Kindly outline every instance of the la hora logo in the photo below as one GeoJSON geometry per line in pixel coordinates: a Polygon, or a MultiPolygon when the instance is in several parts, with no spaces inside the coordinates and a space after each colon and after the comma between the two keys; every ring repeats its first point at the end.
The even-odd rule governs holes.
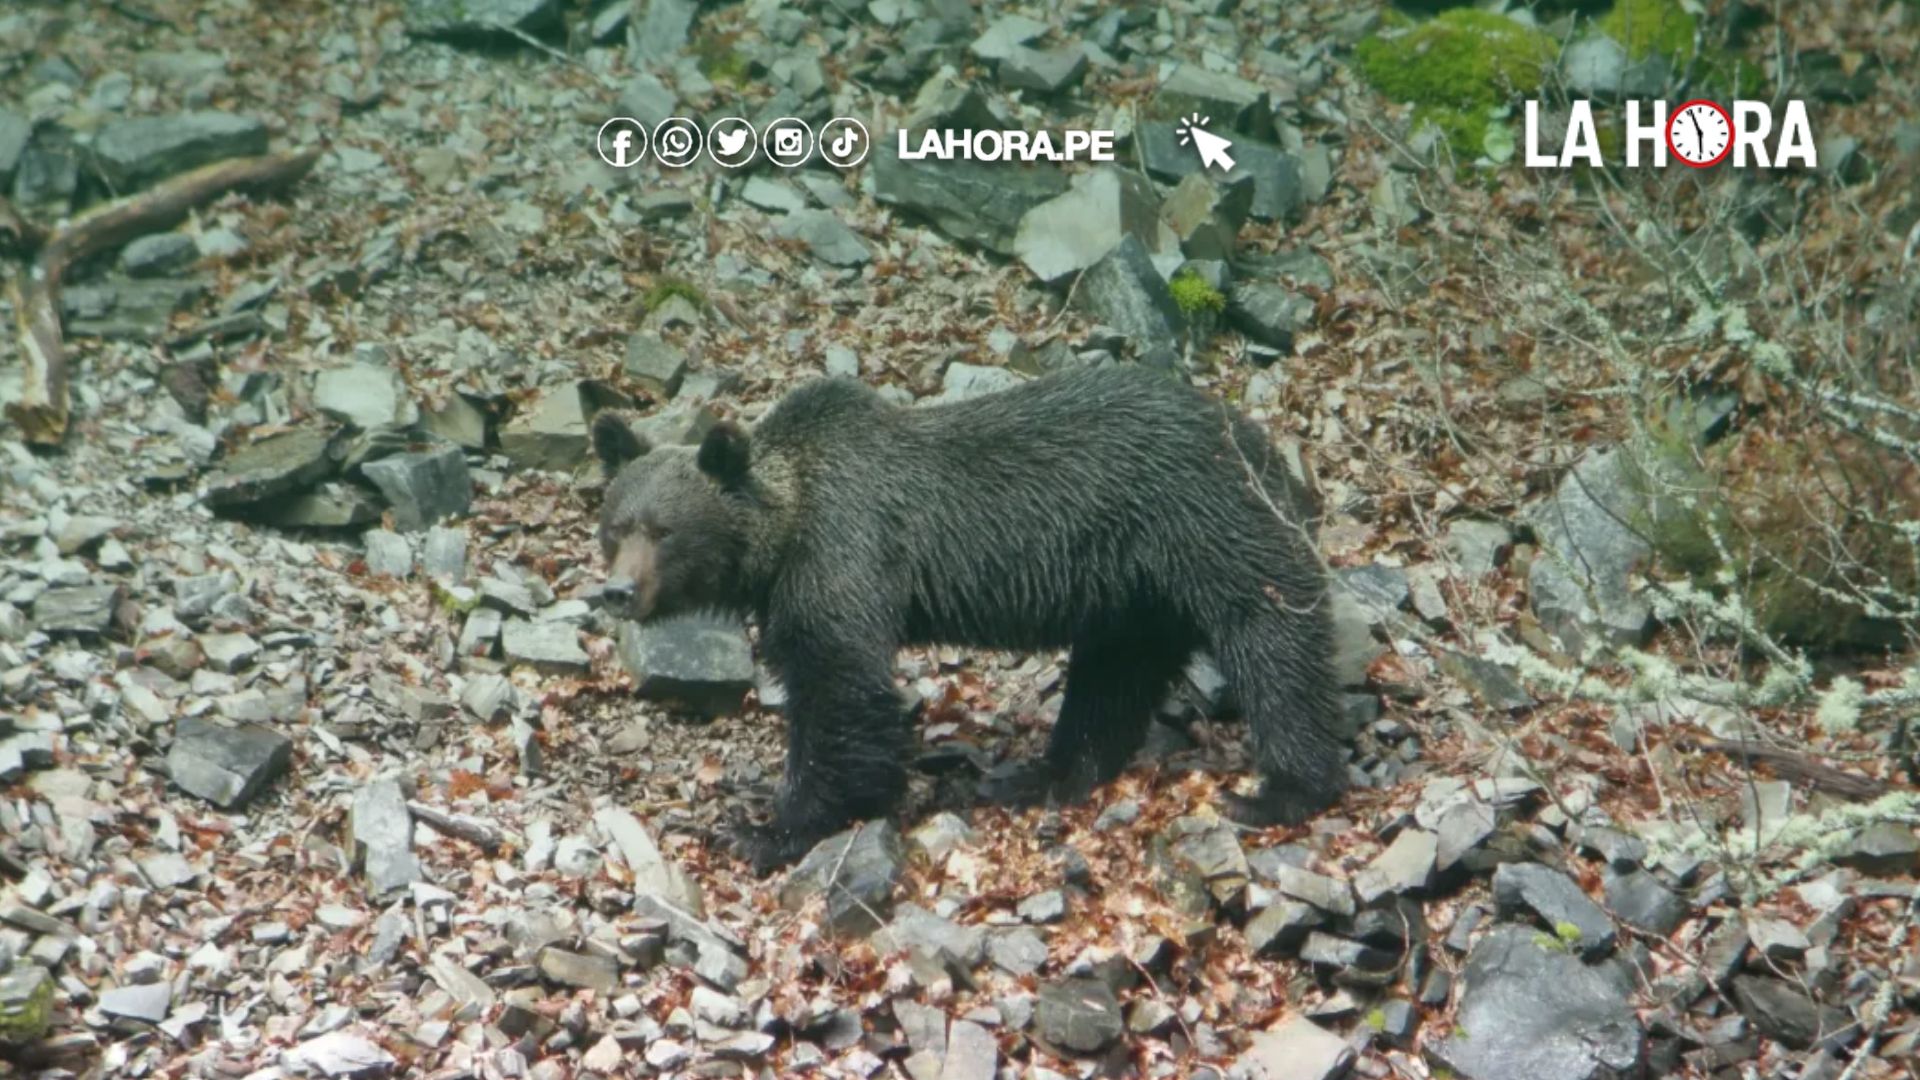
{"type": "MultiPolygon", "coordinates": [[[[1784,104],[1777,139],[1769,155],[1768,138],[1774,127],[1773,107],[1765,101],[1734,100],[1729,108],[1710,100],[1694,98],[1671,110],[1667,102],[1625,102],[1625,166],[1640,168],[1643,151],[1649,150],[1652,167],[1667,167],[1669,155],[1683,165],[1704,170],[1727,162],[1731,167],[1782,168],[1796,165],[1817,168],[1817,152],[1804,102],[1791,99],[1784,104]]],[[[1531,168],[1567,168],[1577,164],[1605,165],[1590,100],[1571,101],[1558,155],[1541,150],[1541,102],[1529,99],[1524,106],[1525,164],[1531,168]]]]}

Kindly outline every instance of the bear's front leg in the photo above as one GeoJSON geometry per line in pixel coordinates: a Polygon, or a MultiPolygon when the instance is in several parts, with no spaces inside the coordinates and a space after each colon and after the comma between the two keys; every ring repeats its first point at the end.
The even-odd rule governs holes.
{"type": "Polygon", "coordinates": [[[890,814],[905,791],[912,732],[908,714],[891,678],[894,646],[875,635],[855,634],[862,621],[838,622],[814,617],[770,620],[762,636],[763,653],[788,690],[786,771],[770,824],[741,830],[738,847],[760,874],[800,859],[815,845],[859,820],[890,814]]]}

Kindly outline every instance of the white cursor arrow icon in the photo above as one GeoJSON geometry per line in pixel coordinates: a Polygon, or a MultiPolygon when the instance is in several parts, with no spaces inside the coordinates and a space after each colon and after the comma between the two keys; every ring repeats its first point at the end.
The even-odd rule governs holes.
{"type": "Polygon", "coordinates": [[[1202,117],[1196,113],[1185,118],[1179,122],[1177,129],[1178,140],[1183,145],[1191,142],[1201,158],[1203,168],[1218,168],[1224,172],[1231,171],[1236,163],[1227,151],[1231,144],[1230,140],[1207,131],[1204,125],[1210,122],[1210,117],[1202,117]]]}

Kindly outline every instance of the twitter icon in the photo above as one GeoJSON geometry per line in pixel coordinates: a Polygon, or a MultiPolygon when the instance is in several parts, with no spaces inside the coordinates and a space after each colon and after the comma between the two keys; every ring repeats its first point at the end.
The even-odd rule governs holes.
{"type": "Polygon", "coordinates": [[[753,126],[745,120],[737,117],[727,117],[715,121],[709,128],[706,143],[708,154],[715,163],[726,168],[737,168],[748,163],[757,151],[757,137],[753,126]]]}

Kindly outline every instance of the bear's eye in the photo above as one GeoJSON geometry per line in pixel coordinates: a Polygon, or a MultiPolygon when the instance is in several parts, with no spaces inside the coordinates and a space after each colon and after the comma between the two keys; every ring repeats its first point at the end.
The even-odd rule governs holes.
{"type": "Polygon", "coordinates": [[[649,527],[648,531],[655,542],[657,543],[665,540],[672,535],[672,529],[663,525],[654,525],[649,527]]]}

